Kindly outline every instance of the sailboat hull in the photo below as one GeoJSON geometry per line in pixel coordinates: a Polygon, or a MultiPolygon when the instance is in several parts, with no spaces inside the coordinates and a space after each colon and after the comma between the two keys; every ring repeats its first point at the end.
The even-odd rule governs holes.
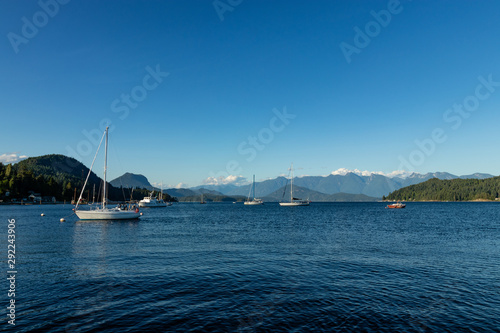
{"type": "Polygon", "coordinates": [[[144,208],[159,208],[163,207],[172,206],[172,203],[168,202],[149,203],[143,203],[139,202],[139,207],[144,208]]]}
{"type": "Polygon", "coordinates": [[[162,207],[167,207],[167,203],[155,199],[153,200],[148,200],[144,199],[139,202],[139,207],[157,208],[162,207]]]}
{"type": "Polygon", "coordinates": [[[279,205],[282,206],[309,206],[309,202],[280,202],[279,205]]]}
{"type": "Polygon", "coordinates": [[[74,211],[77,216],[82,220],[123,220],[136,219],[140,217],[139,209],[130,210],[122,209],[118,207],[114,208],[107,208],[106,204],[108,200],[107,191],[107,183],[106,179],[107,169],[108,135],[109,128],[107,126],[99,145],[95,156],[88,173],[74,211]],[[79,210],[78,207],[83,195],[87,182],[92,171],[93,166],[103,139],[105,139],[104,173],[103,182],[103,197],[102,208],[99,208],[91,210],[79,210]]]}
{"type": "Polygon", "coordinates": [[[80,220],[121,220],[136,219],[140,217],[140,212],[133,210],[127,210],[98,209],[94,210],[80,210],[74,211],[80,220]]]}
{"type": "Polygon", "coordinates": [[[263,201],[261,200],[255,200],[255,199],[251,201],[246,201],[245,200],[244,205],[263,205],[263,201]]]}
{"type": "Polygon", "coordinates": [[[263,205],[263,200],[255,197],[255,175],[253,175],[253,181],[252,186],[250,189],[250,191],[247,199],[244,203],[244,205],[263,205]],[[254,199],[250,200],[252,194],[253,194],[253,198],[254,199]]]}

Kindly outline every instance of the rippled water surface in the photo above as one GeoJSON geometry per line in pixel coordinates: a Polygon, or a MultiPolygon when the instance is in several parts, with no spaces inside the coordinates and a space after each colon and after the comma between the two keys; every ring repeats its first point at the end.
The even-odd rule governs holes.
{"type": "MultiPolygon", "coordinates": [[[[0,215],[4,221],[0,244],[4,248],[2,262],[7,275],[7,218],[16,219],[16,332],[140,332],[144,331],[219,332],[335,331],[348,332],[500,332],[500,203],[411,203],[403,210],[386,210],[383,203],[314,203],[307,207],[281,207],[271,203],[261,206],[210,204],[181,204],[159,209],[143,209],[144,217],[134,221],[78,221],[74,214],[61,224],[58,219],[71,214],[71,206],[0,206],[0,215]]],[[[0,330],[10,329],[4,309],[0,330]]],[[[6,308],[8,285],[5,281],[1,299],[6,308]]]]}

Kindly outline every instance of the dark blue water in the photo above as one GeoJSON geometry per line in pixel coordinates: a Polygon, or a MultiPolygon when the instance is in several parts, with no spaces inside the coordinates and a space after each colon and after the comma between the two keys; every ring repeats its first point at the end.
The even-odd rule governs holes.
{"type": "Polygon", "coordinates": [[[8,281],[0,291],[3,311],[0,329],[21,332],[172,332],[318,332],[500,332],[500,203],[410,203],[405,210],[386,210],[383,203],[355,203],[321,204],[314,203],[309,207],[279,207],[276,203],[250,207],[239,204],[180,204],[160,209],[142,209],[145,215],[138,221],[80,222],[74,215],[62,224],[59,219],[71,213],[71,206],[0,206],[1,225],[0,240],[4,277],[7,273],[7,218],[16,218],[16,327],[9,326],[6,314],[8,281]]]}

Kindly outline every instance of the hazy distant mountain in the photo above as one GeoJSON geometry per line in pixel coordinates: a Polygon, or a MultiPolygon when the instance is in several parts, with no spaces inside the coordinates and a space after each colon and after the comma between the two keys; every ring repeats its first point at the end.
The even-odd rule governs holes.
{"type": "Polygon", "coordinates": [[[434,173],[428,173],[424,174],[414,173],[405,178],[395,178],[396,182],[397,180],[401,186],[402,187],[404,187],[416,184],[435,178],[445,180],[459,178],[458,176],[445,172],[436,172],[434,173]]]}
{"type": "MultiPolygon", "coordinates": [[[[255,192],[257,197],[263,197],[281,188],[287,184],[287,179],[284,177],[278,177],[278,178],[267,180],[260,182],[256,182],[255,192]]],[[[227,193],[221,190],[221,192],[227,195],[241,195],[248,196],[250,190],[251,184],[242,186],[236,187],[227,193]]]]}
{"type": "Polygon", "coordinates": [[[167,189],[163,191],[171,196],[179,198],[184,197],[194,196],[198,193],[194,191],[189,189],[181,188],[179,189],[174,188],[168,189],[167,189]]]}
{"type": "Polygon", "coordinates": [[[363,194],[359,194],[339,193],[329,195],[327,202],[369,202],[378,201],[381,199],[367,196],[363,194]]]}
{"type": "MultiPolygon", "coordinates": [[[[206,202],[241,202],[245,200],[245,197],[241,196],[228,196],[222,195],[208,194],[204,194],[202,199],[206,202]]],[[[201,200],[201,194],[193,196],[187,196],[178,198],[179,202],[186,202],[199,203],[201,200]]]]}
{"type": "Polygon", "coordinates": [[[218,191],[206,189],[207,188],[200,188],[195,192],[202,194],[200,193],[207,194],[216,195],[221,196],[219,195],[224,195],[224,194],[218,191]]]}
{"type": "Polygon", "coordinates": [[[225,185],[200,185],[195,187],[191,187],[190,189],[195,190],[202,189],[215,191],[223,193],[229,193],[233,190],[238,188],[238,186],[232,184],[229,184],[225,185]]]}
{"type": "Polygon", "coordinates": [[[152,189],[153,187],[145,176],[138,174],[128,173],[128,172],[123,175],[109,182],[115,187],[132,188],[141,188],[152,189]]]}
{"type": "Polygon", "coordinates": [[[188,197],[200,196],[203,192],[204,195],[220,196],[224,196],[224,194],[220,192],[212,190],[209,190],[205,188],[200,188],[196,189],[194,188],[188,189],[182,188],[178,189],[174,188],[171,188],[163,191],[171,196],[179,198],[188,197]]]}
{"type": "MultiPolygon", "coordinates": [[[[378,201],[381,199],[367,196],[363,194],[354,194],[344,193],[326,194],[311,190],[310,189],[294,185],[293,191],[295,198],[306,199],[310,200],[313,202],[326,202],[347,201],[351,202],[356,201],[378,201]]],[[[286,201],[290,200],[290,189],[289,184],[287,187],[283,187],[268,195],[262,198],[265,202],[269,202],[286,201]]]]}
{"type": "Polygon", "coordinates": [[[379,175],[362,176],[352,173],[348,173],[345,175],[331,175],[324,177],[320,177],[310,176],[294,179],[294,184],[312,189],[322,193],[331,194],[340,193],[363,194],[374,197],[381,197],[385,193],[389,193],[400,186],[390,178],[379,175]]]}
{"type": "Polygon", "coordinates": [[[489,174],[481,173],[473,173],[475,174],[461,176],[458,178],[465,179],[485,179],[495,177],[489,174]]]}

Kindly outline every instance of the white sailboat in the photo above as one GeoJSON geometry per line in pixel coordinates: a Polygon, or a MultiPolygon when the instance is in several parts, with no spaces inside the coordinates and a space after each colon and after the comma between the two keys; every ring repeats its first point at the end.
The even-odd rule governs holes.
{"type": "Polygon", "coordinates": [[[290,201],[288,202],[280,202],[279,205],[282,206],[309,206],[310,202],[307,200],[303,200],[296,198],[293,197],[293,164],[292,162],[291,169],[291,177],[290,196],[290,201]]]}
{"type": "Polygon", "coordinates": [[[107,165],[108,135],[109,126],[107,127],[104,133],[91,166],[80,195],[74,210],[77,216],[82,220],[114,220],[135,219],[140,217],[140,213],[138,208],[122,207],[107,208],[107,185],[106,181],[107,165]],[[79,209],[79,203],[81,202],[82,196],[96,158],[100,147],[104,138],[105,138],[105,148],[104,171],[104,176],[103,197],[102,206],[95,209],[85,210],[79,209]]]}
{"type": "Polygon", "coordinates": [[[250,188],[249,194],[247,199],[244,203],[244,205],[261,205],[263,204],[263,200],[261,199],[255,198],[255,175],[253,175],[253,184],[250,188]],[[251,201],[250,198],[252,194],[253,199],[251,201]]]}
{"type": "Polygon", "coordinates": [[[162,183],[161,186],[160,191],[157,198],[153,196],[154,191],[151,192],[149,196],[145,197],[141,200],[139,202],[139,207],[145,207],[154,208],[165,207],[168,205],[164,201],[162,197],[163,192],[162,187],[162,183]]]}

